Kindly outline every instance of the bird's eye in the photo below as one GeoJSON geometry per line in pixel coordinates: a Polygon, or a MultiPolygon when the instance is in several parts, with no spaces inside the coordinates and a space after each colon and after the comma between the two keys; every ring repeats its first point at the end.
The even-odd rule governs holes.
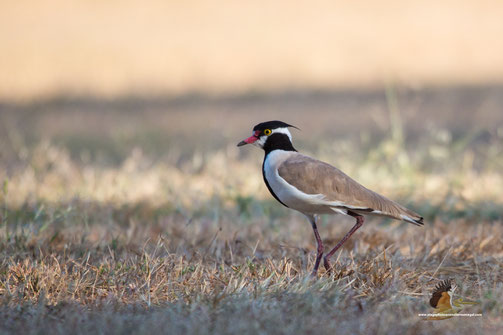
{"type": "Polygon", "coordinates": [[[270,129],[265,129],[264,132],[265,135],[269,136],[272,132],[270,129]]]}

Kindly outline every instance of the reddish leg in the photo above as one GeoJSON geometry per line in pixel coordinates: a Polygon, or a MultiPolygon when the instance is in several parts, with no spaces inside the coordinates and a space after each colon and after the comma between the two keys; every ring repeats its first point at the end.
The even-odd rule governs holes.
{"type": "Polygon", "coordinates": [[[332,268],[331,267],[329,260],[332,255],[351,237],[353,233],[363,225],[364,221],[364,217],[361,215],[348,211],[348,215],[352,216],[356,218],[356,223],[353,227],[343,238],[329,253],[325,255],[324,260],[324,266],[328,273],[330,273],[332,268]]]}
{"type": "Polygon", "coordinates": [[[317,243],[317,254],[315,264],[313,271],[311,275],[314,277],[317,275],[318,268],[322,258],[324,247],[323,249],[323,244],[317,229],[316,220],[316,216],[312,215],[314,216],[308,216],[308,218],[312,226],[317,243]]]}

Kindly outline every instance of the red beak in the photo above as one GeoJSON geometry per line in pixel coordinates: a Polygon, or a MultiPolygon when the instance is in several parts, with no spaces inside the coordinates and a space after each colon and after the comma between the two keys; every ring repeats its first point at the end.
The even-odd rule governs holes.
{"type": "Polygon", "coordinates": [[[258,135],[260,134],[260,131],[255,131],[253,135],[238,143],[237,145],[238,147],[241,146],[248,144],[252,144],[253,143],[259,139],[258,135]]]}

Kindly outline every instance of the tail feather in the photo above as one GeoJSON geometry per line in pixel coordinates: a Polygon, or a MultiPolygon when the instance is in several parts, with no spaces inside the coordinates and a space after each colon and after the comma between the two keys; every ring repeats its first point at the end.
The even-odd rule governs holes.
{"type": "Polygon", "coordinates": [[[393,203],[395,204],[397,209],[398,209],[398,213],[394,213],[395,215],[398,214],[397,220],[398,219],[400,219],[407,222],[414,224],[418,226],[424,225],[424,218],[418,214],[411,210],[397,203],[393,203]]]}
{"type": "Polygon", "coordinates": [[[411,217],[407,215],[401,214],[402,221],[403,220],[409,222],[416,225],[420,226],[424,225],[424,218],[416,214],[416,216],[415,217],[411,217]]]}
{"type": "Polygon", "coordinates": [[[359,212],[362,212],[362,214],[369,214],[373,215],[384,216],[396,219],[401,220],[420,226],[424,225],[424,218],[418,214],[411,210],[395,202],[384,197],[380,196],[380,201],[374,204],[374,208],[360,209],[356,210],[359,212]]]}
{"type": "Polygon", "coordinates": [[[385,198],[387,201],[383,207],[385,208],[388,215],[396,219],[405,221],[414,224],[418,226],[424,225],[424,218],[418,214],[411,210],[391,200],[385,198]]]}

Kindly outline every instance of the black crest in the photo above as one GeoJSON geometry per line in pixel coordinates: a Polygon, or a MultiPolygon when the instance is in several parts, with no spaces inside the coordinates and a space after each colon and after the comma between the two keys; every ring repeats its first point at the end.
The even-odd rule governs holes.
{"type": "Polygon", "coordinates": [[[279,128],[292,127],[298,129],[300,129],[294,126],[281,121],[276,121],[278,120],[274,121],[269,121],[257,124],[253,129],[253,131],[262,131],[266,129],[274,129],[279,128]]]}
{"type": "Polygon", "coordinates": [[[442,293],[450,291],[452,287],[451,283],[451,279],[446,279],[440,283],[436,286],[433,292],[432,297],[430,300],[430,305],[434,308],[436,308],[439,300],[442,296],[442,293]]]}

